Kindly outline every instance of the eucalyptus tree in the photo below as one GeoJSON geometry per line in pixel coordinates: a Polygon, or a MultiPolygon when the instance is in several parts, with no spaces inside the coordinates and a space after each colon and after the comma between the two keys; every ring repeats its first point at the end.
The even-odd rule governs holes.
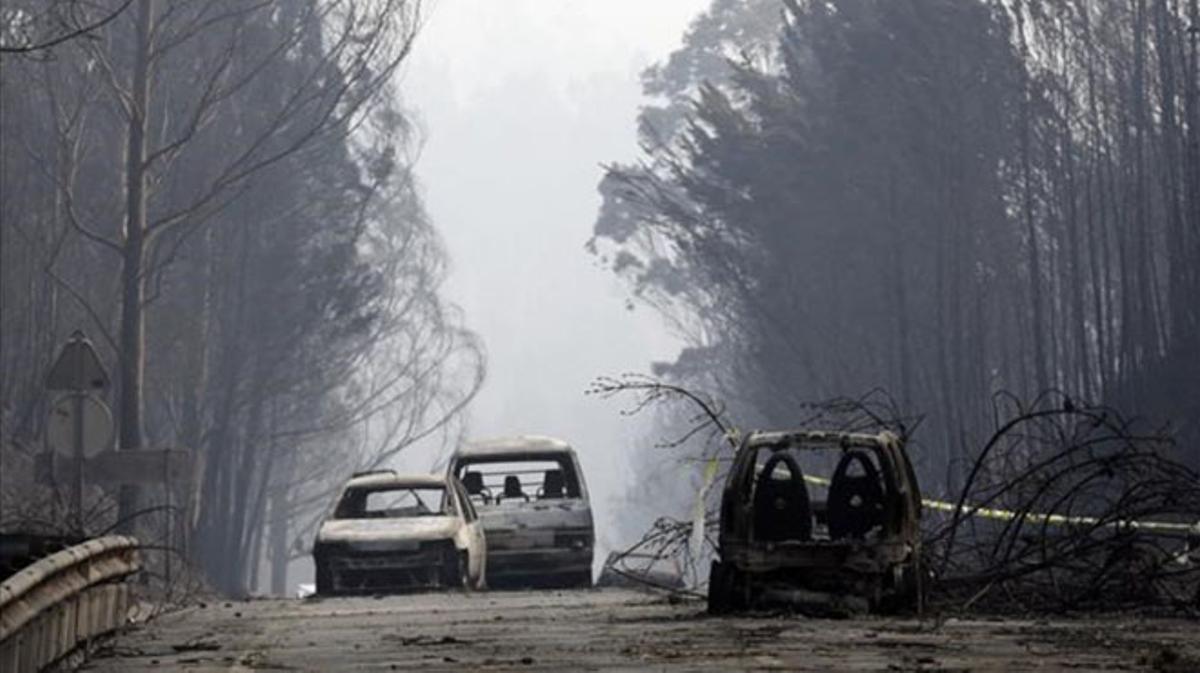
{"type": "MultiPolygon", "coordinates": [[[[1054,387],[1081,398],[1119,403],[1135,412],[1176,422],[1185,436],[1196,433],[1199,334],[1196,330],[1197,132],[1197,3],[1166,0],[1025,2],[922,0],[782,0],[787,15],[776,46],[768,49],[732,28],[719,41],[724,64],[688,81],[694,70],[661,66],[650,73],[677,72],[667,113],[650,106],[642,115],[640,163],[611,166],[600,184],[603,201],[590,247],[631,284],[635,296],[662,313],[690,343],[681,356],[658,371],[716,393],[753,422],[785,426],[803,417],[802,402],[887,388],[907,412],[928,414],[921,459],[929,476],[952,480],[964,445],[988,434],[990,397],[1001,390],[1029,397],[1054,387]],[[656,134],[654,119],[670,119],[656,134]]],[[[756,3],[718,2],[720,12],[750,12],[756,3]]],[[[690,43],[667,64],[701,63],[686,57],[690,43]]],[[[647,94],[663,93],[661,81],[650,79],[647,94]]]]}
{"type": "Polygon", "coordinates": [[[57,342],[72,328],[87,325],[106,359],[116,363],[121,448],[182,445],[198,453],[197,498],[186,525],[192,554],[218,586],[235,592],[254,580],[260,559],[291,554],[280,542],[300,534],[335,482],[357,467],[384,462],[418,441],[443,439],[457,430],[461,410],[478,388],[484,371],[482,347],[439,293],[446,258],[424,212],[410,171],[417,139],[398,101],[391,75],[410,49],[420,20],[420,4],[411,0],[307,0],[295,2],[136,0],[128,10],[82,39],[57,45],[51,59],[6,59],[0,91],[4,140],[2,188],[20,199],[3,198],[3,351],[5,435],[33,444],[45,398],[37,384],[57,342]]]}
{"type": "MultiPolygon", "coordinates": [[[[774,69],[744,60],[732,62],[732,85],[704,84],[695,96],[690,120],[670,141],[647,147],[648,157],[639,168],[614,167],[605,178],[613,193],[596,231],[618,246],[613,258],[643,296],[681,310],[711,344],[738,402],[767,424],[789,423],[801,402],[884,386],[899,393],[906,406],[945,410],[946,431],[958,433],[970,421],[956,404],[966,394],[987,394],[978,370],[967,364],[982,346],[984,324],[1000,317],[976,314],[967,293],[988,283],[990,242],[968,233],[968,224],[1003,221],[998,174],[1004,151],[1001,134],[1011,123],[1003,97],[1016,63],[992,10],[973,3],[842,3],[790,3],[774,69]],[[615,236],[606,217],[618,203],[624,210],[625,234],[615,236]]],[[[993,245],[1000,249],[1013,243],[1000,236],[993,245]]]]}

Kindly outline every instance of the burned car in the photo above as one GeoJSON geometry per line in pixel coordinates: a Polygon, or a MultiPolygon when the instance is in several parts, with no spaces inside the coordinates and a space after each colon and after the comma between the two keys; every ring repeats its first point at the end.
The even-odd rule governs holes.
{"type": "Polygon", "coordinates": [[[390,469],[356,474],[346,483],[333,512],[320,526],[313,550],[316,573],[316,591],[319,595],[393,591],[426,588],[483,588],[487,561],[484,534],[476,512],[461,482],[449,475],[401,475],[390,469]]]}
{"type": "Polygon", "coordinates": [[[546,437],[524,436],[466,444],[455,453],[448,466],[449,475],[460,479],[477,508],[486,533],[488,552],[487,580],[490,586],[554,587],[590,586],[594,539],[593,520],[586,487],[576,454],[566,442],[546,437]]]}
{"type": "Polygon", "coordinates": [[[894,433],[864,434],[813,431],[755,432],[746,437],[735,456],[722,493],[718,542],[719,559],[712,562],[709,582],[708,611],[722,613],[762,605],[787,605],[804,612],[842,614],[865,611],[899,611],[916,607],[920,589],[920,491],[902,441],[894,433]],[[829,481],[806,477],[801,465],[821,465],[834,465],[829,481]],[[827,496],[822,500],[809,496],[809,482],[827,496]]]}

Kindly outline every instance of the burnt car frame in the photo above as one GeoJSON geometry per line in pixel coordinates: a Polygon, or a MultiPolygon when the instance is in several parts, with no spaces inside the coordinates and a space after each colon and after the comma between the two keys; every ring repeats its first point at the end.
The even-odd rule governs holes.
{"type": "Polygon", "coordinates": [[[893,433],[866,434],[801,430],[750,433],[741,444],[728,471],[721,501],[717,559],[710,568],[708,611],[718,614],[769,604],[785,604],[806,612],[841,613],[867,611],[893,612],[920,608],[920,530],[921,496],[913,468],[901,439],[893,433]],[[838,459],[829,482],[805,476],[800,462],[819,462],[821,454],[838,459]],[[809,497],[808,482],[828,490],[824,501],[809,497]]]}
{"type": "Polygon", "coordinates": [[[399,474],[390,469],[355,474],[345,485],[335,507],[319,529],[313,551],[316,573],[316,594],[320,595],[393,592],[431,588],[485,589],[486,543],[478,516],[461,482],[449,475],[399,474]]]}
{"type": "Polygon", "coordinates": [[[488,585],[494,587],[591,587],[594,540],[593,518],[584,477],[575,451],[565,441],[543,436],[520,436],[472,442],[460,447],[451,458],[447,474],[460,478],[477,508],[485,530],[488,549],[488,585]]]}

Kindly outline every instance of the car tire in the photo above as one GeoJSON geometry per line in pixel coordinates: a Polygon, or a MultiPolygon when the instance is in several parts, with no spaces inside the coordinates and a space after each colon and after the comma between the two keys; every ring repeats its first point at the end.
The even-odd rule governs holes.
{"type": "Polygon", "coordinates": [[[564,576],[563,581],[564,588],[581,588],[588,589],[592,588],[592,575],[590,570],[568,573],[564,576]]]}
{"type": "Polygon", "coordinates": [[[327,596],[333,594],[332,577],[331,571],[327,562],[319,561],[315,563],[315,591],[318,596],[327,596]]]}
{"type": "Polygon", "coordinates": [[[880,612],[891,615],[916,613],[920,613],[922,600],[921,591],[920,565],[918,560],[913,559],[894,568],[890,591],[878,607],[880,612]]]}
{"type": "Polygon", "coordinates": [[[735,565],[714,560],[710,569],[708,602],[710,614],[725,614],[745,610],[751,605],[750,589],[750,576],[738,569],[735,565]]]}
{"type": "Polygon", "coordinates": [[[459,554],[459,569],[460,573],[459,586],[465,591],[471,591],[472,585],[470,574],[470,559],[469,552],[464,551],[459,554]]]}
{"type": "Polygon", "coordinates": [[[748,610],[752,603],[752,586],[751,581],[752,575],[741,570],[735,565],[730,564],[726,571],[727,580],[729,589],[728,594],[728,604],[731,611],[736,612],[748,610]]]}
{"type": "Polygon", "coordinates": [[[461,589],[470,590],[469,563],[468,552],[455,551],[447,555],[442,565],[440,583],[444,589],[461,589]]]}
{"type": "Polygon", "coordinates": [[[715,615],[727,614],[730,610],[731,589],[729,585],[729,569],[721,562],[715,560],[711,562],[707,598],[707,608],[709,613],[715,615]]]}

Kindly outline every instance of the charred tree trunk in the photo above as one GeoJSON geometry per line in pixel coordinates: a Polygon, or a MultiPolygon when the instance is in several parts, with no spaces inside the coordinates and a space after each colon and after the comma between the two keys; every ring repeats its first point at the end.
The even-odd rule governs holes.
{"type": "MultiPolygon", "coordinates": [[[[281,487],[272,488],[269,498],[268,553],[270,561],[270,593],[275,596],[285,595],[287,591],[288,549],[288,520],[290,509],[287,492],[281,487]]],[[[279,479],[279,483],[287,483],[290,479],[279,479]]]]}
{"type": "MultiPolygon", "coordinates": [[[[126,216],[124,229],[120,337],[120,359],[119,448],[126,450],[141,449],[143,441],[143,392],[145,357],[145,334],[144,313],[145,279],[143,266],[146,258],[146,137],[150,74],[150,36],[152,28],[154,0],[140,0],[138,4],[125,168],[126,216]]],[[[129,530],[129,518],[137,509],[137,488],[132,486],[121,486],[119,498],[119,518],[129,530]]]]}
{"type": "MultiPolygon", "coordinates": [[[[1046,390],[1049,386],[1048,369],[1043,341],[1046,335],[1043,323],[1045,313],[1038,237],[1036,229],[1032,161],[1032,87],[1027,73],[1022,73],[1022,97],[1020,109],[1020,150],[1022,194],[1022,211],[1027,241],[1030,289],[1032,305],[1032,341],[1034,356],[1033,366],[1036,391],[1046,390]]],[[[1018,3],[1015,7],[1020,53],[1027,60],[1029,52],[1026,41],[1024,8],[1018,3]]]]}

